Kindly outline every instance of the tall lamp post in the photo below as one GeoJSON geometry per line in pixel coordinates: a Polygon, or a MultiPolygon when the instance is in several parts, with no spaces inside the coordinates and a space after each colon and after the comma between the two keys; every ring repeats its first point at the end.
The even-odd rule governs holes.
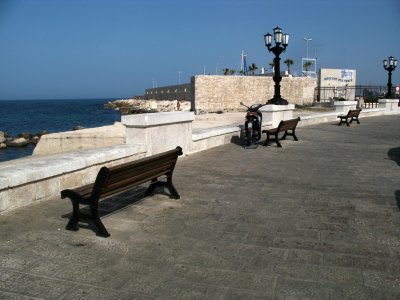
{"type": "Polygon", "coordinates": [[[288,34],[283,34],[281,28],[277,27],[273,29],[274,33],[275,46],[271,48],[272,40],[272,34],[268,33],[264,35],[265,44],[268,50],[273,53],[275,57],[273,61],[274,63],[274,74],[273,79],[275,83],[274,90],[274,97],[267,102],[267,104],[283,105],[287,105],[288,101],[282,98],[280,92],[280,82],[282,78],[280,74],[280,54],[285,51],[287,46],[288,46],[289,36],[288,34]]]}
{"type": "Polygon", "coordinates": [[[383,65],[384,69],[388,71],[388,84],[387,82],[388,89],[387,98],[389,98],[389,100],[392,96],[392,84],[391,79],[392,71],[394,71],[397,65],[397,61],[394,57],[390,56],[387,61],[386,58],[383,62],[383,65]]]}

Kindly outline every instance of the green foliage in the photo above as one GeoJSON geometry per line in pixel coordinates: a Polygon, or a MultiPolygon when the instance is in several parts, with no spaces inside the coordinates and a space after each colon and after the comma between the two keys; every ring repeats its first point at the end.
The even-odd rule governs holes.
{"type": "Polygon", "coordinates": [[[287,66],[289,75],[291,73],[290,70],[290,66],[294,64],[294,61],[291,59],[289,58],[284,61],[284,62],[287,66]]]}
{"type": "Polygon", "coordinates": [[[309,61],[307,61],[303,64],[303,68],[304,67],[307,72],[312,65],[313,67],[313,62],[309,61]]]}
{"type": "Polygon", "coordinates": [[[232,75],[236,73],[236,71],[232,69],[226,68],[222,70],[224,75],[232,75]]]}

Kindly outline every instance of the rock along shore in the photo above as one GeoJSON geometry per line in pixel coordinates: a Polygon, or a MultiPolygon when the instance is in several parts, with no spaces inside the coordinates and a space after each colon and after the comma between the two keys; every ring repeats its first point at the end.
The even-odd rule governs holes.
{"type": "Polygon", "coordinates": [[[155,100],[133,99],[121,99],[108,102],[105,106],[110,109],[116,109],[120,111],[124,115],[130,114],[151,113],[161,112],[184,111],[190,111],[190,101],[166,100],[155,100]]]}

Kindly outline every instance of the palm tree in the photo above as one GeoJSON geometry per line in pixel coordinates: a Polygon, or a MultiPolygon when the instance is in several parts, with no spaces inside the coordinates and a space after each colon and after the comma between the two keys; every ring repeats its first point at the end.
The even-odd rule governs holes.
{"type": "Polygon", "coordinates": [[[259,69],[258,68],[253,62],[249,67],[249,71],[250,71],[253,76],[254,74],[255,70],[259,69]]]}
{"type": "Polygon", "coordinates": [[[288,70],[288,74],[291,74],[290,70],[290,66],[294,64],[294,61],[291,59],[289,58],[284,61],[284,62],[287,66],[288,70]]]}
{"type": "Polygon", "coordinates": [[[270,63],[269,62],[269,67],[270,65],[273,73],[274,73],[275,64],[274,61],[270,63]]]}
{"type": "Polygon", "coordinates": [[[306,73],[308,71],[309,67],[311,67],[313,64],[313,62],[308,60],[309,61],[306,61],[303,65],[304,69],[305,67],[306,73]]]}
{"type": "Polygon", "coordinates": [[[226,75],[232,75],[237,71],[233,70],[229,69],[230,68],[226,68],[224,69],[223,70],[223,74],[226,75]]]}

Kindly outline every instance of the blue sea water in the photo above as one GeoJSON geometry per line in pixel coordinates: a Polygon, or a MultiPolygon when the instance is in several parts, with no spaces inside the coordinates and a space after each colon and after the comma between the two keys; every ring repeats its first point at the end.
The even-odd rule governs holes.
{"type": "MultiPolygon", "coordinates": [[[[6,132],[13,137],[22,132],[29,132],[34,134],[45,130],[51,133],[69,131],[78,125],[86,128],[90,128],[113,124],[116,121],[121,121],[121,115],[119,111],[104,108],[104,104],[113,99],[75,99],[73,100],[5,100],[0,101],[0,131],[6,132]]],[[[30,146],[20,148],[8,147],[4,149],[0,149],[0,162],[31,155],[35,145],[28,145],[30,146]]]]}

